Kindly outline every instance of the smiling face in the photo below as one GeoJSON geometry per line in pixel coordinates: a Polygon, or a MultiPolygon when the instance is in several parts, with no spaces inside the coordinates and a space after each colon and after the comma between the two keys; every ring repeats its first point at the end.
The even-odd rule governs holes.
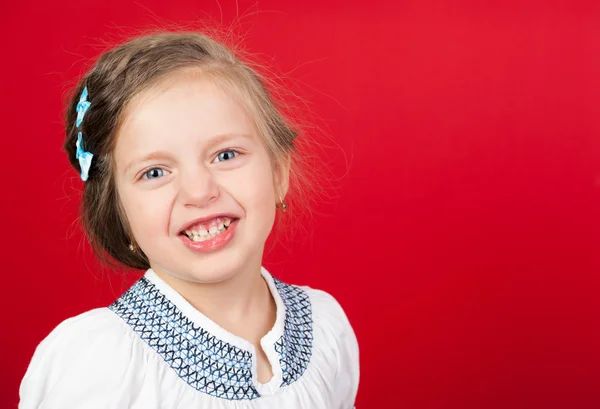
{"type": "Polygon", "coordinates": [[[207,76],[196,74],[173,77],[135,99],[130,106],[118,133],[114,153],[116,186],[123,209],[137,246],[146,254],[152,267],[157,273],[197,282],[219,282],[244,271],[260,269],[264,245],[274,223],[277,200],[286,194],[289,170],[283,165],[275,165],[253,122],[241,103],[232,97],[207,76]]]}

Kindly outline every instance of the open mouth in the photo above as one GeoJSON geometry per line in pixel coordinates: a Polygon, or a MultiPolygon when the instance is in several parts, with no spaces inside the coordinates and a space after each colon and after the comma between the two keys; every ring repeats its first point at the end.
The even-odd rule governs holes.
{"type": "Polygon", "coordinates": [[[180,234],[186,236],[190,241],[197,242],[202,242],[211,240],[225,233],[233,222],[234,222],[238,219],[227,217],[218,217],[206,222],[199,223],[181,232],[180,234]]]}

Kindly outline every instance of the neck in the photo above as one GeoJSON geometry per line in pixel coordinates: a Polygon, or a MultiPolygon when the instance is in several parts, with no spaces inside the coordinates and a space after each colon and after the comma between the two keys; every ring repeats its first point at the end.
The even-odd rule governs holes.
{"type": "Polygon", "coordinates": [[[276,307],[267,284],[261,273],[261,267],[260,263],[250,263],[253,267],[246,268],[219,282],[204,283],[187,279],[173,275],[160,268],[153,268],[156,274],[183,297],[196,309],[223,328],[252,342],[252,338],[256,339],[271,328],[275,319],[276,307]],[[250,322],[256,323],[259,327],[254,327],[259,333],[252,334],[248,326],[250,322]]]}

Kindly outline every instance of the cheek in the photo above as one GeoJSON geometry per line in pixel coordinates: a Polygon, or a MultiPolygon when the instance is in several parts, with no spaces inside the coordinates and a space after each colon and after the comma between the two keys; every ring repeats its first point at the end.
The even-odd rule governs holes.
{"type": "Polygon", "coordinates": [[[156,191],[142,192],[135,192],[125,189],[121,194],[121,198],[126,215],[131,229],[135,239],[143,247],[145,238],[156,237],[158,233],[162,233],[168,231],[169,203],[166,199],[167,194],[159,195],[156,191]]]}
{"type": "Polygon", "coordinates": [[[243,208],[247,216],[252,218],[253,222],[272,224],[275,216],[275,190],[273,182],[273,173],[268,160],[263,160],[250,167],[246,167],[233,178],[231,180],[229,191],[243,208]]]}

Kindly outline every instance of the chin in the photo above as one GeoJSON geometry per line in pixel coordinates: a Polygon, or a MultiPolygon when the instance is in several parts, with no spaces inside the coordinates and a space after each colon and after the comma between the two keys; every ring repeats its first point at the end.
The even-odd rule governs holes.
{"type": "Polygon", "coordinates": [[[236,269],[229,269],[222,266],[217,267],[219,268],[204,268],[200,270],[196,270],[196,269],[188,271],[185,277],[191,281],[201,283],[217,283],[225,281],[231,278],[237,274],[240,271],[236,269]]]}
{"type": "Polygon", "coordinates": [[[220,251],[207,257],[197,258],[195,257],[184,265],[179,266],[174,275],[182,279],[202,283],[218,283],[229,279],[242,272],[244,268],[252,264],[248,258],[242,257],[238,254],[228,254],[220,251]]]}

